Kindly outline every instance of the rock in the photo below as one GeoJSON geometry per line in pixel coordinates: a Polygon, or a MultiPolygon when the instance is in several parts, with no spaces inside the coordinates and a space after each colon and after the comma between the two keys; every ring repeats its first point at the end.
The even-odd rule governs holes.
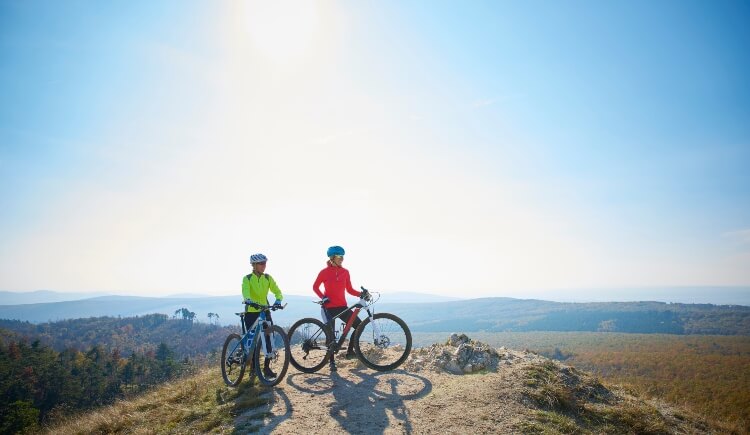
{"type": "Polygon", "coordinates": [[[470,341],[469,337],[465,334],[460,334],[452,333],[449,338],[449,344],[452,346],[456,347],[463,343],[466,343],[470,341]]]}
{"type": "Polygon", "coordinates": [[[463,371],[456,361],[451,360],[447,362],[443,368],[447,371],[454,374],[459,374],[463,373],[463,371]]]}
{"type": "MultiPolygon", "coordinates": [[[[465,334],[452,333],[445,344],[434,344],[428,347],[419,349],[412,353],[405,365],[412,370],[418,371],[423,369],[434,370],[440,370],[455,374],[475,373],[482,370],[496,370],[502,358],[511,359],[515,357],[507,349],[501,354],[494,348],[484,343],[472,340],[465,334]]],[[[511,364],[507,360],[504,364],[511,364]]]]}

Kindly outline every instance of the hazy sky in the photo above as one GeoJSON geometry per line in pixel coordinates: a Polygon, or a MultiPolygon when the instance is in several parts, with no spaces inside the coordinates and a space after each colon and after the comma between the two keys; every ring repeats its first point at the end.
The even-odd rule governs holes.
{"type": "Polygon", "coordinates": [[[385,291],[406,290],[463,296],[552,296],[564,288],[617,288],[684,285],[750,285],[750,3],[743,1],[359,1],[239,2],[141,1],[0,1],[0,290],[102,291],[149,295],[186,292],[238,294],[251,252],[269,255],[268,269],[286,293],[307,295],[331,244],[344,245],[354,284],[385,291]]]}

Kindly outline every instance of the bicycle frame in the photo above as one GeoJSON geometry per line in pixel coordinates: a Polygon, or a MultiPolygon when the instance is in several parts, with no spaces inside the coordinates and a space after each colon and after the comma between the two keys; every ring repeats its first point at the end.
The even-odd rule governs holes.
{"type": "MultiPolygon", "coordinates": [[[[266,357],[270,357],[274,349],[271,349],[270,354],[267,348],[265,334],[261,333],[259,338],[257,338],[259,333],[263,330],[262,326],[266,321],[266,312],[262,309],[259,316],[248,331],[246,327],[244,317],[247,313],[239,313],[242,332],[240,342],[239,341],[231,351],[232,355],[242,343],[246,343],[248,335],[250,335],[250,346],[245,347],[246,358],[250,356],[255,347],[260,340],[261,347],[266,357]]],[[[269,328],[272,323],[269,322],[269,328]]]]}
{"type": "MultiPolygon", "coordinates": [[[[374,310],[370,310],[370,306],[363,304],[363,300],[360,300],[341,313],[327,320],[326,324],[330,324],[335,338],[335,320],[350,310],[352,313],[342,332],[341,336],[338,340],[334,342],[333,353],[337,352],[341,347],[352,326],[360,311],[364,308],[373,326],[375,338],[380,336],[380,331],[378,330],[378,326],[374,320],[374,310]]],[[[329,353],[331,350],[331,346],[329,346],[329,353]]],[[[375,340],[377,345],[377,338],[375,340]]]]}

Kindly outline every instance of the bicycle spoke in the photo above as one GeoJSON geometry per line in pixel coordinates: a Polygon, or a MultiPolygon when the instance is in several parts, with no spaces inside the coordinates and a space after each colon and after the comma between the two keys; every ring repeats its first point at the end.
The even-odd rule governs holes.
{"type": "Polygon", "coordinates": [[[222,351],[221,362],[222,376],[226,384],[230,386],[234,386],[238,385],[244,375],[246,359],[244,355],[244,348],[241,342],[239,334],[230,334],[225,341],[222,351]]]}
{"type": "Polygon", "coordinates": [[[255,350],[254,361],[256,365],[255,371],[261,383],[267,386],[275,385],[281,381],[285,375],[290,361],[290,356],[287,336],[281,327],[274,325],[266,338],[271,344],[271,352],[259,340],[255,350]]]}
{"type": "Polygon", "coordinates": [[[319,320],[311,318],[307,318],[299,321],[292,326],[289,331],[289,335],[291,356],[291,363],[299,370],[308,373],[314,372],[322,368],[328,360],[328,356],[326,343],[329,341],[330,335],[326,327],[319,320]]]}
{"type": "Polygon", "coordinates": [[[358,331],[355,344],[358,355],[365,365],[376,370],[391,370],[399,366],[406,358],[410,352],[412,341],[411,335],[405,323],[399,318],[393,315],[385,313],[379,313],[374,316],[374,322],[369,319],[364,320],[358,331]]]}

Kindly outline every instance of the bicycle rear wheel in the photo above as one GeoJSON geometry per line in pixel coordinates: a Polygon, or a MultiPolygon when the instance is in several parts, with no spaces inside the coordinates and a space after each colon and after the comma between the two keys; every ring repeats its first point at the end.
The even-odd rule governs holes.
{"type": "Polygon", "coordinates": [[[359,359],[369,368],[380,371],[386,371],[395,369],[403,363],[409,355],[412,345],[412,338],[409,328],[403,320],[393,314],[385,313],[378,313],[373,316],[374,324],[369,317],[364,320],[354,332],[354,349],[359,359]]]}
{"type": "Polygon", "coordinates": [[[244,349],[244,345],[239,334],[233,333],[228,336],[225,341],[222,349],[221,362],[221,371],[224,382],[229,386],[234,387],[238,385],[242,379],[245,371],[246,361],[244,349]]]}
{"type": "Polygon", "coordinates": [[[266,336],[266,340],[270,340],[272,350],[270,355],[266,356],[266,349],[262,349],[263,345],[262,340],[258,339],[255,346],[253,360],[255,368],[255,373],[262,384],[266,386],[273,386],[279,383],[285,375],[288,369],[290,358],[289,343],[287,335],[281,327],[277,325],[271,325],[269,334],[266,336]]]}
{"type": "Polygon", "coordinates": [[[288,335],[290,344],[291,356],[291,362],[294,367],[305,373],[313,373],[323,368],[330,357],[326,344],[332,342],[332,335],[329,329],[324,323],[317,319],[313,318],[303,318],[295,323],[289,330],[288,335]]]}

